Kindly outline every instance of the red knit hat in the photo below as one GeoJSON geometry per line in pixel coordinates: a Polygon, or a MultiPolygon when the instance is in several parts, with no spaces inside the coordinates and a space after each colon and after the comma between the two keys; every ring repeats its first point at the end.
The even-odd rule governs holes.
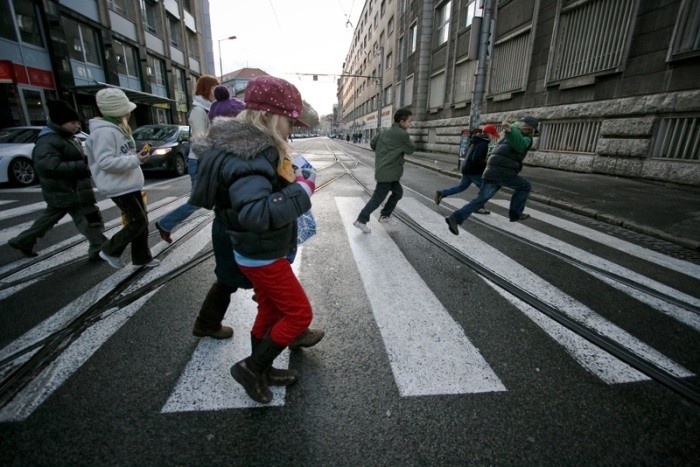
{"type": "Polygon", "coordinates": [[[492,136],[498,137],[500,136],[498,130],[496,126],[491,124],[488,124],[484,126],[483,131],[485,134],[493,135],[492,136]]]}
{"type": "Polygon", "coordinates": [[[298,126],[308,127],[310,126],[301,120],[303,105],[300,93],[296,87],[285,80],[270,76],[261,76],[255,78],[249,82],[245,90],[245,99],[246,109],[261,110],[288,117],[294,119],[295,125],[298,126]]]}

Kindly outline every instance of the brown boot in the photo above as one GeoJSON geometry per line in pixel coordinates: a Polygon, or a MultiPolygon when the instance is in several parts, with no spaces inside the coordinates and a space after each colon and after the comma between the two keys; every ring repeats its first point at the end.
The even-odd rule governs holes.
{"type": "Polygon", "coordinates": [[[284,349],[273,342],[268,335],[264,339],[259,342],[253,350],[251,355],[245,359],[238,362],[232,366],[230,371],[232,376],[237,382],[243,386],[247,394],[254,400],[263,404],[271,403],[273,396],[269,388],[269,383],[267,373],[274,360],[284,349]]]}
{"type": "Polygon", "coordinates": [[[233,328],[226,326],[222,326],[222,321],[230,303],[230,295],[235,292],[237,288],[224,285],[217,281],[212,285],[205,298],[193,328],[193,335],[200,337],[211,337],[217,339],[226,339],[233,337],[233,328]]]}
{"type": "MultiPolygon", "coordinates": [[[[294,370],[289,370],[279,369],[272,366],[265,372],[270,386],[288,386],[295,383],[298,379],[298,372],[294,370]]],[[[262,340],[257,338],[251,333],[251,347],[253,351],[262,340]]]]}
{"type": "Polygon", "coordinates": [[[302,347],[311,347],[315,345],[324,337],[325,333],[323,330],[318,329],[314,329],[308,328],[292,342],[289,346],[290,350],[298,350],[302,347]]]}

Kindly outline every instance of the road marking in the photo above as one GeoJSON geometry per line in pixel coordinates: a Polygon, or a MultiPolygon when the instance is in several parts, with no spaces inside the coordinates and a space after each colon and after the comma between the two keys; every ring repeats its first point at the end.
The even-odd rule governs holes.
{"type": "MultiPolygon", "coordinates": [[[[694,297],[605,259],[590,253],[532,228],[522,223],[510,223],[505,217],[495,214],[485,216],[479,216],[479,220],[484,223],[512,233],[531,242],[548,248],[578,261],[583,264],[607,271],[634,282],[696,307],[700,306],[700,299],[694,297]]],[[[689,310],[670,306],[657,310],[695,329],[700,329],[700,323],[698,315],[689,310]]],[[[645,303],[651,306],[659,299],[641,291],[637,291],[634,295],[635,298],[643,298],[645,303]]],[[[617,287],[624,292],[632,290],[628,287],[617,287]]],[[[552,225],[558,226],[558,222],[554,219],[550,219],[554,224],[552,225]]],[[[588,268],[576,266],[585,271],[590,272],[588,268]]],[[[454,203],[450,201],[446,204],[455,207],[454,203]]]]}
{"type": "MultiPolygon", "coordinates": [[[[596,230],[537,210],[528,208],[528,212],[536,220],[544,222],[559,228],[597,242],[614,249],[681,273],[696,278],[700,278],[700,265],[681,260],[643,247],[596,230]]],[[[495,204],[507,208],[509,205],[509,200],[491,200],[495,204]]]]}
{"type": "MultiPolygon", "coordinates": [[[[271,387],[273,398],[271,404],[260,404],[252,400],[246,393],[242,386],[235,381],[230,374],[230,367],[238,361],[250,355],[251,350],[249,333],[257,312],[257,304],[252,301],[253,290],[239,289],[232,297],[223,324],[233,327],[235,333],[232,339],[220,340],[202,338],[161,412],[165,413],[195,411],[207,411],[276,406],[283,406],[285,402],[286,387],[271,387]]],[[[276,368],[288,368],[290,351],[286,350],[273,362],[276,368]]],[[[302,260],[304,247],[299,247],[297,255],[292,267],[297,277],[302,260]]],[[[197,317],[193,313],[192,322],[197,317]]]]}
{"type": "MultiPolygon", "coordinates": [[[[117,331],[156,292],[154,291],[122,309],[111,309],[102,314],[104,319],[96,323],[83,333],[50,365],[45,369],[7,405],[0,410],[0,421],[17,421],[24,420],[94,353],[96,349],[117,331]]],[[[3,375],[7,374],[26,360],[29,356],[23,355],[15,360],[10,360],[13,356],[57,332],[110,292],[134,270],[128,266],[119,270],[32,329],[0,350],[0,360],[10,359],[3,369],[3,375]]],[[[149,283],[163,276],[180,266],[187,263],[203,249],[211,241],[211,228],[204,228],[196,233],[174,252],[163,260],[160,266],[152,269],[144,275],[138,283],[149,283]]],[[[165,242],[161,242],[151,249],[154,255],[168,246],[165,242]]],[[[187,228],[182,226],[178,232],[187,228]]],[[[128,293],[132,289],[127,289],[124,294],[128,293]]]]}
{"type": "Polygon", "coordinates": [[[383,339],[394,377],[401,396],[416,396],[505,391],[505,387],[475,346],[470,342],[462,328],[456,323],[401,252],[381,225],[373,229],[372,234],[363,234],[352,225],[365,203],[359,198],[339,198],[336,201],[359,272],[378,327],[383,339]]]}
{"type": "MultiPolygon", "coordinates": [[[[482,241],[464,229],[460,229],[460,236],[455,236],[449,233],[443,217],[413,198],[404,198],[400,208],[422,226],[432,232],[442,232],[441,239],[485,268],[509,282],[518,288],[536,294],[539,299],[573,319],[623,346],[633,353],[678,377],[693,376],[693,373],[689,371],[611,322],[605,319],[583,304],[558,289],[490,245],[482,241]]],[[[512,231],[515,223],[511,223],[502,216],[493,214],[487,217],[500,217],[503,229],[512,231]]],[[[599,369],[594,365],[582,363],[586,369],[604,379],[599,369]]],[[[564,346],[570,353],[577,348],[564,346]]]]}

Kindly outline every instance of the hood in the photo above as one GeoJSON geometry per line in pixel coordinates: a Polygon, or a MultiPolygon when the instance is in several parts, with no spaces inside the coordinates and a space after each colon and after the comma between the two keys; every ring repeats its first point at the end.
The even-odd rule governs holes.
{"type": "Polygon", "coordinates": [[[212,124],[206,137],[202,138],[195,138],[191,145],[191,150],[198,154],[203,154],[208,150],[213,148],[234,154],[243,159],[251,159],[267,147],[273,146],[273,142],[269,136],[250,125],[242,123],[234,118],[228,117],[218,117],[212,124]]]}
{"type": "Polygon", "coordinates": [[[115,130],[121,132],[121,129],[116,125],[101,118],[94,118],[89,121],[89,127],[91,134],[95,130],[99,128],[110,128],[115,130]]]}
{"type": "Polygon", "coordinates": [[[202,96],[198,95],[194,96],[192,105],[197,107],[201,107],[208,112],[209,112],[212,102],[202,97],[202,96]]]}

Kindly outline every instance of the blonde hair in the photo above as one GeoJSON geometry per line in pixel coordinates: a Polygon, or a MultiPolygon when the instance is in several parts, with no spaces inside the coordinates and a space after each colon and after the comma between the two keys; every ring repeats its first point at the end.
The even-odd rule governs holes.
{"type": "Polygon", "coordinates": [[[130,113],[117,117],[112,117],[119,121],[118,127],[129,137],[133,136],[132,135],[132,130],[130,127],[129,123],[130,113]]]}
{"type": "Polygon", "coordinates": [[[278,165],[278,169],[282,167],[284,159],[291,161],[293,160],[291,152],[291,148],[286,139],[278,132],[278,123],[280,118],[287,118],[273,113],[259,110],[249,109],[245,109],[235,118],[242,123],[250,125],[254,127],[271,138],[274,146],[278,151],[280,155],[278,165]]]}

